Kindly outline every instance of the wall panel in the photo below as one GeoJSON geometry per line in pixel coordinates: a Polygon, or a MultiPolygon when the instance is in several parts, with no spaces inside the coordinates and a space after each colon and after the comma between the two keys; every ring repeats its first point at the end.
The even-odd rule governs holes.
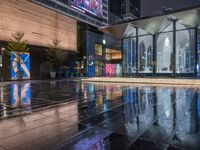
{"type": "Polygon", "coordinates": [[[65,50],[76,51],[77,49],[77,24],[76,20],[58,13],[28,1],[29,0],[0,0],[0,40],[8,41],[11,37],[11,33],[14,33],[18,31],[26,33],[24,39],[27,39],[29,44],[34,45],[47,47],[51,44],[53,39],[58,39],[61,41],[59,47],[60,48],[65,50]]]}

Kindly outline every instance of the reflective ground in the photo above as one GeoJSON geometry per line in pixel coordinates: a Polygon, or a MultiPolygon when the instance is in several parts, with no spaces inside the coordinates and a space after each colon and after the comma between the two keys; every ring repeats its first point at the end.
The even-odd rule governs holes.
{"type": "Polygon", "coordinates": [[[6,85],[0,87],[1,94],[0,105],[0,150],[7,149],[29,149],[33,150],[37,149],[76,150],[121,150],[125,149],[140,150],[180,150],[184,149],[191,150],[200,150],[200,96],[198,88],[182,86],[174,87],[167,86],[163,87],[136,85],[111,84],[101,83],[97,84],[93,83],[83,83],[79,81],[36,81],[32,82],[14,83],[6,85]]]}

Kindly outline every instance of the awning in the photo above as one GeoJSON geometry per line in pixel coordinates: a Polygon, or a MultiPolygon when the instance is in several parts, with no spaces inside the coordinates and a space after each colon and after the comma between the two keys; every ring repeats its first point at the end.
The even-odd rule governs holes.
{"type": "Polygon", "coordinates": [[[130,23],[122,23],[124,24],[120,24],[109,26],[101,27],[100,30],[101,31],[108,34],[113,36],[117,38],[118,39],[122,39],[124,36],[124,34],[129,24],[130,23]]]}

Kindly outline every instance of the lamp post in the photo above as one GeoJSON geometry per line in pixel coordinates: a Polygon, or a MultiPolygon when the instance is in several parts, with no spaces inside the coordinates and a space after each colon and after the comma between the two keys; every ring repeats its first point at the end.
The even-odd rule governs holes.
{"type": "Polygon", "coordinates": [[[103,39],[102,44],[103,42],[102,51],[102,76],[105,76],[105,66],[106,52],[106,39],[103,39]]]}

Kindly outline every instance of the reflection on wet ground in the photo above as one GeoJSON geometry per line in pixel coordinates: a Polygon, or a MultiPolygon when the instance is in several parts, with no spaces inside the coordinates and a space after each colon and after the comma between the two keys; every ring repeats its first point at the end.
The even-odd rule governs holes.
{"type": "Polygon", "coordinates": [[[200,149],[200,93],[198,88],[188,87],[183,86],[173,87],[168,86],[164,87],[124,85],[114,84],[83,83],[78,81],[37,81],[33,82],[14,83],[0,87],[0,149],[54,149],[63,150],[67,149],[78,150],[115,150],[130,149],[134,150],[153,149],[163,150],[167,149],[171,150],[188,149],[200,149]]]}

